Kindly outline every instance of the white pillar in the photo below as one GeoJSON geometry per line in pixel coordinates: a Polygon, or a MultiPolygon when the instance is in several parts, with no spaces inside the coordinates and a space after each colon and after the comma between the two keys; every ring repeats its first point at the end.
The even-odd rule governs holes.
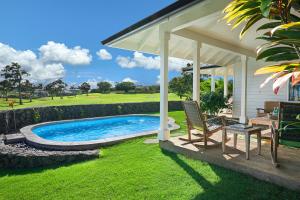
{"type": "Polygon", "coordinates": [[[228,67],[225,67],[224,76],[224,96],[227,97],[228,95],[228,67]]]}
{"type": "Polygon", "coordinates": [[[200,103],[200,53],[201,43],[197,41],[194,41],[193,44],[193,101],[198,101],[196,102],[200,103]]]}
{"type": "Polygon", "coordinates": [[[213,68],[211,76],[211,92],[215,92],[215,71],[213,68]]]}
{"type": "Polygon", "coordinates": [[[247,103],[247,60],[248,60],[247,56],[243,56],[245,55],[241,56],[242,73],[241,78],[241,110],[240,123],[247,123],[247,117],[246,113],[247,103]]]}
{"type": "Polygon", "coordinates": [[[158,137],[159,140],[164,141],[168,140],[170,136],[170,132],[168,126],[168,65],[169,51],[169,47],[170,33],[162,30],[160,30],[160,35],[159,33],[160,41],[160,128],[159,132],[158,137]]]}

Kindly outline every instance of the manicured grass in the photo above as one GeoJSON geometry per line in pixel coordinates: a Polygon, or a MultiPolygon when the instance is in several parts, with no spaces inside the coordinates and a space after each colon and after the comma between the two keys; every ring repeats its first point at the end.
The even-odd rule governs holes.
{"type": "MultiPolygon", "coordinates": [[[[59,106],[68,105],[91,104],[105,104],[116,103],[139,102],[148,102],[159,101],[160,98],[159,93],[149,94],[117,94],[113,93],[109,94],[103,94],[93,93],[88,95],[90,96],[82,95],[65,97],[61,100],[60,97],[55,97],[54,100],[51,100],[51,97],[37,99],[33,99],[33,102],[29,102],[29,100],[24,100],[24,105],[18,105],[18,99],[12,99],[16,102],[15,104],[15,108],[35,107],[44,106],[59,106]]],[[[9,109],[8,104],[4,99],[0,99],[0,110],[4,110],[9,109]]],[[[177,100],[181,100],[178,96],[174,94],[169,94],[169,101],[177,100]]]]}
{"type": "MultiPolygon", "coordinates": [[[[68,199],[155,199],[170,199],[174,200],[197,199],[294,199],[300,199],[300,194],[253,178],[239,173],[202,162],[189,159],[179,155],[162,151],[157,144],[143,144],[144,138],[136,139],[101,150],[101,158],[96,160],[71,165],[45,169],[27,170],[18,171],[4,170],[0,170],[0,199],[6,200],[15,199],[36,199],[40,200],[45,199],[57,200],[68,199]]],[[[183,112],[170,112],[170,116],[174,117],[182,124],[183,116],[183,112]]],[[[181,134],[185,129],[181,129],[174,134],[181,134]]]]}

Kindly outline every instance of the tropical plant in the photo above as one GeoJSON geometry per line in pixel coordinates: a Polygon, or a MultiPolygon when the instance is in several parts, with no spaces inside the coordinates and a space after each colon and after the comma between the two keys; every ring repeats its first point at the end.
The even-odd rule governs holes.
{"type": "Polygon", "coordinates": [[[91,88],[90,84],[86,82],[85,82],[81,84],[79,88],[84,94],[85,92],[88,97],[89,90],[91,89],[91,88]]]}
{"type": "Polygon", "coordinates": [[[100,93],[109,93],[112,87],[112,84],[106,81],[102,81],[102,82],[97,83],[98,89],[100,93]]]}
{"type": "Polygon", "coordinates": [[[136,87],[134,83],[132,82],[119,82],[121,83],[117,83],[115,87],[116,90],[123,91],[126,93],[130,90],[134,90],[136,87]]]}
{"type": "Polygon", "coordinates": [[[222,109],[227,108],[226,101],[227,103],[227,100],[222,93],[213,92],[209,92],[200,96],[201,98],[200,105],[202,110],[210,115],[217,115],[221,110],[222,109]]]}
{"type": "Polygon", "coordinates": [[[243,26],[239,37],[243,37],[252,26],[263,19],[267,19],[267,22],[257,28],[257,31],[265,31],[257,38],[266,42],[257,48],[257,60],[263,60],[266,62],[280,62],[278,63],[263,67],[256,71],[256,75],[261,74],[274,73],[270,76],[269,76],[261,86],[262,87],[272,80],[275,79],[273,86],[273,91],[277,94],[280,87],[285,83],[292,78],[292,85],[296,85],[300,80],[300,18],[298,17],[300,8],[300,0],[234,0],[223,10],[226,14],[224,19],[226,19],[228,24],[232,23],[232,29],[236,28],[239,26],[243,26]]]}

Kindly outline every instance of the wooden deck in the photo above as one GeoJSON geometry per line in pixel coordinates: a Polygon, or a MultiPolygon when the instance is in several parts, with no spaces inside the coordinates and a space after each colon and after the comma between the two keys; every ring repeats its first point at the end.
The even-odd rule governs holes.
{"type": "Polygon", "coordinates": [[[160,142],[160,147],[166,150],[184,155],[191,158],[200,160],[237,171],[243,173],[253,176],[259,179],[273,183],[294,190],[300,191],[300,150],[280,146],[278,151],[280,166],[279,168],[273,167],[270,154],[270,143],[266,140],[262,141],[262,150],[261,155],[257,155],[257,147],[256,138],[251,138],[250,155],[250,160],[245,160],[245,141],[242,135],[238,137],[237,149],[233,149],[233,140],[232,135],[228,135],[228,141],[226,145],[226,154],[222,153],[221,145],[214,145],[221,142],[221,132],[215,134],[212,138],[209,148],[205,150],[201,144],[202,143],[187,144],[186,142],[179,139],[181,137],[173,137],[169,140],[164,142],[160,142]]]}

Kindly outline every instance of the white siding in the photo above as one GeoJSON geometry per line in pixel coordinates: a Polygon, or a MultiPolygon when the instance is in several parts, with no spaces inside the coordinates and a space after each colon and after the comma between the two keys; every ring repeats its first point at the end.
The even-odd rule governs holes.
{"type": "Polygon", "coordinates": [[[234,79],[233,96],[233,117],[237,117],[236,118],[240,117],[241,108],[240,110],[241,102],[241,71],[240,62],[239,64],[234,66],[234,79]]]}
{"type": "MultiPolygon", "coordinates": [[[[255,71],[259,68],[267,64],[262,62],[258,62],[253,58],[249,58],[248,62],[247,87],[247,117],[251,118],[256,116],[256,108],[263,108],[265,101],[287,101],[288,91],[287,86],[282,87],[277,95],[274,94],[272,88],[272,81],[267,85],[263,88],[260,88],[260,84],[265,80],[268,75],[254,75],[255,71]]],[[[241,87],[241,68],[238,64],[234,69],[234,96],[233,117],[239,117],[240,113],[240,108],[241,90],[240,85],[241,87]]]]}

